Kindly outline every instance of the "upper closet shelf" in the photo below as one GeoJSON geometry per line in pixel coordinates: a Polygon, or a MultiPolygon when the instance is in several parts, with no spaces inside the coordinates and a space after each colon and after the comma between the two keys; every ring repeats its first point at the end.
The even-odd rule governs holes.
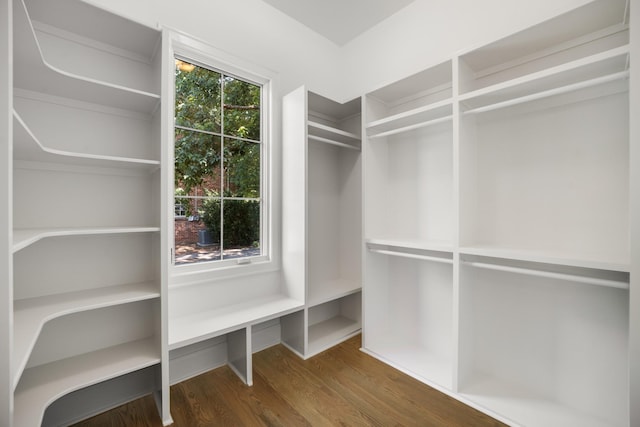
{"type": "Polygon", "coordinates": [[[558,265],[563,266],[587,268],[619,272],[628,273],[630,268],[629,261],[604,258],[600,259],[593,256],[580,256],[580,254],[571,254],[555,252],[547,250],[543,251],[503,248],[492,246],[469,246],[460,248],[461,255],[474,255],[511,260],[533,262],[558,265]]]}
{"type": "Polygon", "coordinates": [[[629,74],[628,70],[629,62],[629,46],[625,45],[603,52],[500,83],[460,95],[459,99],[463,107],[463,113],[479,113],[498,109],[591,87],[599,86],[619,80],[626,80],[629,74]]]}
{"type": "Polygon", "coordinates": [[[150,282],[108,287],[18,300],[14,302],[14,362],[13,387],[15,388],[26,365],[30,354],[45,323],[59,317],[83,311],[91,310],[115,305],[155,298],[159,297],[158,287],[156,283],[150,282]]]}
{"type": "Polygon", "coordinates": [[[369,138],[375,138],[388,136],[440,123],[446,122],[452,120],[452,99],[447,99],[441,101],[390,116],[368,123],[366,127],[369,138]]]}
{"type": "Polygon", "coordinates": [[[308,139],[333,145],[343,148],[346,148],[356,150],[360,150],[360,137],[356,134],[309,120],[308,123],[308,139]]]}
{"type": "Polygon", "coordinates": [[[131,158],[80,153],[66,151],[45,147],[31,131],[19,115],[14,110],[14,158],[18,160],[42,162],[95,167],[143,169],[150,171],[157,170],[160,166],[160,162],[156,160],[131,158]]]}
{"type": "Polygon", "coordinates": [[[48,64],[44,58],[33,27],[26,9],[21,1],[14,9],[14,39],[20,42],[21,49],[14,49],[14,85],[19,88],[81,101],[150,114],[155,111],[160,101],[161,95],[77,75],[59,69],[48,64]]]}
{"type": "Polygon", "coordinates": [[[41,425],[46,408],[61,396],[88,386],[154,365],[160,362],[158,347],[154,339],[151,338],[119,345],[27,369],[24,373],[16,390],[14,408],[14,415],[15,427],[31,427],[41,425]]]}
{"type": "Polygon", "coordinates": [[[75,228],[71,227],[65,228],[49,228],[27,229],[13,229],[13,253],[17,252],[22,249],[35,243],[44,238],[70,236],[113,234],[140,233],[145,233],[156,232],[160,230],[158,227],[134,227],[83,227],[75,228]]]}

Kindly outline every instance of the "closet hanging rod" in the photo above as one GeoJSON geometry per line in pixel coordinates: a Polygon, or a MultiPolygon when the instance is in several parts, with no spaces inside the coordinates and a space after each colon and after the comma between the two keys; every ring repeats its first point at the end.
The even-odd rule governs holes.
{"type": "Polygon", "coordinates": [[[400,257],[437,262],[449,264],[453,263],[452,259],[423,255],[388,250],[369,248],[369,251],[375,253],[400,257]]]}
{"type": "Polygon", "coordinates": [[[603,76],[580,82],[524,96],[496,103],[481,107],[474,108],[464,111],[463,114],[469,114],[482,113],[491,111],[516,105],[523,103],[558,95],[614,81],[624,79],[629,77],[629,70],[623,71],[603,76]]]}
{"type": "Polygon", "coordinates": [[[360,149],[359,147],[353,146],[348,144],[317,136],[309,134],[308,139],[337,146],[342,148],[346,148],[359,151],[360,149]]]}
{"type": "Polygon", "coordinates": [[[623,281],[582,276],[573,274],[552,272],[519,267],[504,266],[488,263],[464,261],[462,262],[467,265],[478,268],[535,276],[560,280],[578,282],[588,284],[615,288],[629,290],[629,284],[627,281],[623,281]]]}
{"type": "Polygon", "coordinates": [[[375,134],[369,136],[370,139],[383,137],[405,132],[433,125],[452,120],[452,115],[447,115],[447,116],[430,120],[416,124],[406,126],[375,134]]]}

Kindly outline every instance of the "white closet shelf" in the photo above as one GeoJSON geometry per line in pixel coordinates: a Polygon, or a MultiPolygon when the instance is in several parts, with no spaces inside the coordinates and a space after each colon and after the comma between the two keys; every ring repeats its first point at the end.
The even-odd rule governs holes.
{"type": "Polygon", "coordinates": [[[310,283],[308,288],[307,305],[310,306],[314,306],[358,292],[361,290],[361,283],[345,279],[338,279],[319,283],[310,283]]]}
{"type": "Polygon", "coordinates": [[[576,90],[586,87],[600,85],[613,80],[628,78],[628,64],[629,46],[626,45],[527,75],[470,92],[459,96],[460,102],[467,107],[464,113],[482,112],[505,107],[532,100],[576,90]]]}
{"type": "Polygon", "coordinates": [[[22,249],[35,243],[44,238],[70,236],[94,235],[115,234],[142,233],[148,233],[161,231],[159,227],[147,227],[134,226],[130,227],[79,227],[55,228],[13,229],[13,253],[17,252],[22,249]]]}
{"type": "Polygon", "coordinates": [[[375,138],[387,136],[437,124],[452,120],[453,106],[452,99],[447,99],[387,117],[368,123],[366,127],[369,138],[375,138]]]}
{"type": "Polygon", "coordinates": [[[309,140],[315,141],[332,145],[342,148],[350,149],[353,150],[360,151],[360,147],[334,140],[333,139],[325,138],[309,134],[308,137],[309,140]]]}
{"type": "Polygon", "coordinates": [[[381,339],[377,339],[373,345],[368,345],[364,352],[415,378],[432,385],[443,387],[448,390],[452,389],[453,373],[453,363],[451,359],[438,355],[431,351],[417,344],[411,344],[407,341],[390,338],[386,340],[381,339]]]}
{"type": "Polygon", "coordinates": [[[154,337],[111,347],[27,369],[22,376],[15,393],[15,427],[33,427],[41,424],[46,408],[57,399],[70,392],[160,363],[158,346],[154,337]]]}
{"type": "Polygon", "coordinates": [[[410,240],[396,239],[374,238],[367,238],[365,241],[368,246],[391,246],[397,248],[401,251],[403,249],[412,250],[410,249],[441,252],[450,254],[453,253],[454,247],[450,242],[442,241],[432,241],[410,240]]]}
{"type": "Polygon", "coordinates": [[[158,50],[160,42],[160,31],[156,28],[138,23],[78,0],[57,0],[53,2],[46,0],[25,0],[26,5],[32,20],[65,30],[76,35],[108,46],[112,49],[122,50],[132,56],[137,56],[142,60],[151,61],[151,55],[158,50]],[[84,19],[87,15],[92,19],[84,19]]]}
{"type": "Polygon", "coordinates": [[[492,377],[478,375],[467,385],[461,388],[460,392],[461,396],[498,414],[517,425],[557,426],[570,427],[601,427],[623,425],[590,416],[584,413],[571,409],[568,405],[560,403],[520,386],[514,385],[492,377]]]}
{"type": "Polygon", "coordinates": [[[361,138],[357,134],[333,127],[309,120],[307,122],[309,129],[309,134],[320,137],[338,139],[343,139],[346,141],[359,142],[361,138]]]}
{"type": "Polygon", "coordinates": [[[132,88],[84,77],[58,69],[48,64],[44,58],[33,27],[23,2],[20,7],[16,7],[14,11],[14,38],[21,41],[24,47],[15,50],[14,67],[14,85],[19,88],[30,90],[42,93],[134,111],[152,114],[157,108],[160,102],[160,95],[132,88]]]}
{"type": "Polygon", "coordinates": [[[19,160],[95,167],[139,169],[151,171],[157,170],[160,166],[160,161],[156,160],[121,157],[72,152],[45,147],[32,132],[17,112],[14,111],[14,159],[19,160]]]}
{"type": "Polygon", "coordinates": [[[588,268],[618,272],[628,273],[630,269],[629,260],[601,259],[591,256],[580,256],[580,254],[556,252],[548,250],[540,251],[490,246],[466,246],[459,248],[461,255],[470,255],[485,256],[495,258],[500,258],[509,260],[524,261],[549,264],[572,267],[588,268]]]}
{"type": "Polygon", "coordinates": [[[304,307],[303,302],[288,297],[284,295],[269,295],[240,303],[201,311],[169,319],[169,350],[172,350],[231,332],[247,326],[265,321],[291,313],[304,307]]]}
{"type": "Polygon", "coordinates": [[[359,333],[361,329],[361,323],[352,319],[340,315],[309,326],[308,339],[308,351],[305,357],[311,357],[323,351],[336,345],[336,344],[352,337],[359,333]]]}
{"type": "Polygon", "coordinates": [[[15,364],[13,376],[14,380],[13,387],[15,388],[26,365],[30,354],[45,323],[59,317],[85,311],[116,305],[156,298],[160,296],[158,283],[150,282],[115,286],[31,298],[14,301],[14,347],[13,352],[15,364]]]}

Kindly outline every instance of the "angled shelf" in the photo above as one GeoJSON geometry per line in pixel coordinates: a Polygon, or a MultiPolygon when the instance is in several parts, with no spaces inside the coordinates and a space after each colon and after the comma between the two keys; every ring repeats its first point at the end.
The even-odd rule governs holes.
{"type": "Polygon", "coordinates": [[[98,80],[94,78],[79,76],[50,65],[44,57],[24,2],[19,1],[14,8],[14,39],[20,40],[21,48],[15,50],[14,66],[16,70],[14,82],[15,87],[39,92],[113,107],[150,114],[156,110],[159,104],[160,98],[159,94],[98,80]]]}
{"type": "Polygon", "coordinates": [[[25,370],[15,392],[15,406],[14,419],[16,427],[31,427],[41,424],[45,410],[53,401],[62,396],[85,387],[160,363],[160,357],[157,344],[155,339],[147,339],[114,346],[101,350],[76,356],[25,370]]]}
{"type": "Polygon", "coordinates": [[[16,229],[13,232],[14,239],[13,246],[14,253],[45,238],[68,236],[97,235],[114,234],[141,233],[154,233],[161,230],[157,227],[141,227],[134,226],[130,227],[88,227],[70,228],[16,229]]]}
{"type": "Polygon", "coordinates": [[[160,167],[160,161],[147,159],[141,159],[101,155],[67,151],[45,147],[31,131],[19,115],[14,110],[14,158],[18,160],[36,162],[56,163],[68,165],[74,165],[94,167],[138,169],[153,171],[160,167]]]}
{"type": "Polygon", "coordinates": [[[28,358],[45,323],[56,318],[70,314],[121,304],[149,299],[159,298],[160,294],[156,283],[139,283],[137,284],[123,285],[44,296],[19,300],[14,301],[14,356],[15,364],[13,388],[16,387],[25,368],[28,358]]]}

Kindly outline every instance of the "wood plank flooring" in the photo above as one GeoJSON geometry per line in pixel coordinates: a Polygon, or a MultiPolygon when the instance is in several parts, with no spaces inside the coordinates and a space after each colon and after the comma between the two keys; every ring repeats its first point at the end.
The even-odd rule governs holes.
{"type": "MultiPolygon", "coordinates": [[[[171,387],[171,409],[175,427],[216,426],[453,426],[503,426],[505,425],[431,388],[359,351],[361,336],[357,336],[307,361],[303,361],[283,346],[278,345],[253,355],[253,387],[246,387],[228,367],[219,368],[171,387]]],[[[77,424],[78,427],[162,427],[152,396],[148,396],[77,424]]]]}

